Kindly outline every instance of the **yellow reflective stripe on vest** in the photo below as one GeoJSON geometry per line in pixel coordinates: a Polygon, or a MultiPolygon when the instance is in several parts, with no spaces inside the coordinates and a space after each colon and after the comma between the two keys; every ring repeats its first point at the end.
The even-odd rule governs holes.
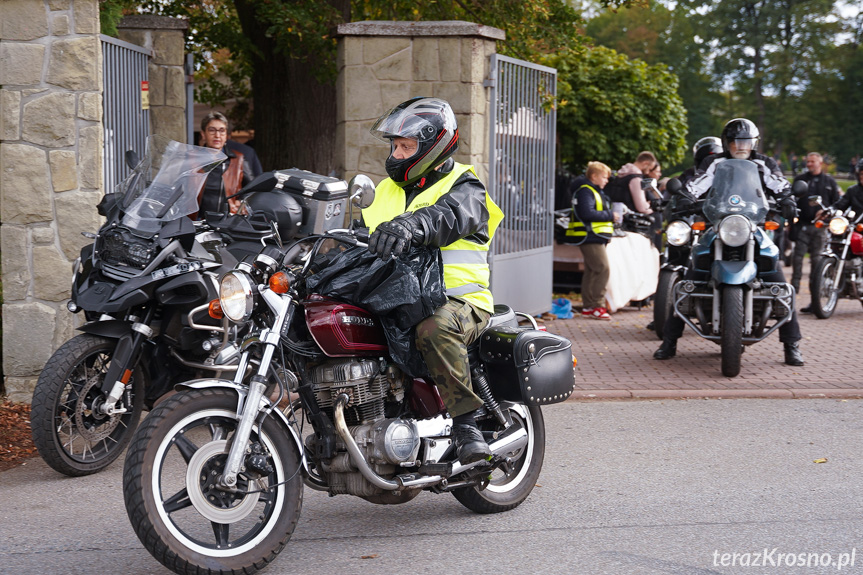
{"type": "MultiPolygon", "coordinates": [[[[584,223],[577,219],[574,206],[573,211],[574,218],[571,219],[566,232],[566,236],[575,237],[585,237],[588,233],[584,223]]],[[[613,234],[613,222],[587,222],[591,230],[595,235],[609,234],[613,234]]],[[[602,196],[596,189],[586,184],[582,187],[586,187],[594,193],[596,205],[596,211],[600,212],[604,210],[604,205],[602,200],[602,196]]]]}
{"type": "MultiPolygon", "coordinates": [[[[444,280],[447,295],[464,299],[493,314],[493,298],[488,288],[490,281],[490,274],[487,257],[491,239],[504,216],[500,209],[486,193],[486,206],[489,213],[488,230],[490,239],[488,243],[478,244],[465,239],[461,239],[440,248],[444,267],[444,280]]],[[[364,221],[371,233],[378,225],[406,212],[412,212],[420,208],[433,205],[440,197],[449,192],[456,180],[467,171],[477,174],[472,166],[455,163],[452,171],[432,186],[415,197],[409,206],[405,206],[406,197],[403,189],[398,186],[388,177],[377,186],[375,199],[372,205],[362,211],[364,221]]]]}

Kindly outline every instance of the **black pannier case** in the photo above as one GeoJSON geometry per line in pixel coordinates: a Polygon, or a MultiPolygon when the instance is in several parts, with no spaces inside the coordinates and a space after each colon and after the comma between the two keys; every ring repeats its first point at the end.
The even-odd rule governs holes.
{"type": "Polygon", "coordinates": [[[480,357],[486,367],[489,383],[496,398],[503,400],[523,402],[535,406],[561,402],[568,398],[574,390],[574,375],[570,340],[545,331],[518,327],[498,326],[485,331],[480,338],[480,357]]]}

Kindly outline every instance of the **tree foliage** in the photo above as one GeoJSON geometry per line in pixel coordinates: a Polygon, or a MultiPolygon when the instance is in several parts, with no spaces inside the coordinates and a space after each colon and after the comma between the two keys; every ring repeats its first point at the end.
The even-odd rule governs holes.
{"type": "MultiPolygon", "coordinates": [[[[646,6],[630,6],[625,8],[601,11],[587,22],[586,33],[591,42],[614,49],[630,58],[638,58],[652,65],[663,63],[677,76],[679,82],[678,91],[686,110],[688,128],[685,138],[690,147],[700,138],[710,135],[718,135],[723,122],[716,113],[722,98],[714,86],[712,77],[707,73],[708,45],[700,35],[693,21],[679,6],[672,9],[659,2],[653,2],[646,6]]],[[[666,163],[667,172],[688,167],[688,155],[687,166],[666,163]]]]}
{"type": "Polygon", "coordinates": [[[686,149],[686,123],[685,110],[677,91],[677,78],[662,64],[651,66],[641,60],[632,60],[607,47],[596,47],[581,54],[571,52],[548,57],[545,63],[558,69],[558,129],[561,161],[573,171],[578,171],[590,161],[599,160],[615,168],[632,161],[640,151],[651,150],[666,166],[681,162],[686,149]]]}

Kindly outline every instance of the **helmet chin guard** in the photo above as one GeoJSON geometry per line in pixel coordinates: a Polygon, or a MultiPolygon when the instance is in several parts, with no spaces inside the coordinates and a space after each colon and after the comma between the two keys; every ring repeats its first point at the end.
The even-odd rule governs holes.
{"type": "Polygon", "coordinates": [[[442,99],[420,97],[403,102],[380,117],[370,130],[373,136],[390,143],[396,138],[409,138],[417,141],[417,150],[410,158],[396,159],[391,152],[385,163],[386,172],[398,186],[404,186],[416,182],[452,156],[458,148],[458,129],[455,116],[449,104],[442,99]]]}

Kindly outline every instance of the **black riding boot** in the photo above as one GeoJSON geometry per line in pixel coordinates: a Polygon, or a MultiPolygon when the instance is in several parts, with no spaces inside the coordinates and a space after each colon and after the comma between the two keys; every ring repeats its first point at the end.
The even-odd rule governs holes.
{"type": "Polygon", "coordinates": [[[654,359],[661,360],[669,359],[675,357],[676,353],[676,340],[665,338],[662,344],[653,354],[654,359]]]}
{"type": "Polygon", "coordinates": [[[785,342],[784,345],[785,364],[795,366],[804,366],[804,360],[797,341],[794,342],[785,342]]]}
{"type": "Polygon", "coordinates": [[[481,460],[490,458],[492,454],[490,449],[476,423],[472,413],[455,417],[453,421],[453,430],[454,442],[456,449],[456,455],[459,461],[466,464],[481,460]]]}

